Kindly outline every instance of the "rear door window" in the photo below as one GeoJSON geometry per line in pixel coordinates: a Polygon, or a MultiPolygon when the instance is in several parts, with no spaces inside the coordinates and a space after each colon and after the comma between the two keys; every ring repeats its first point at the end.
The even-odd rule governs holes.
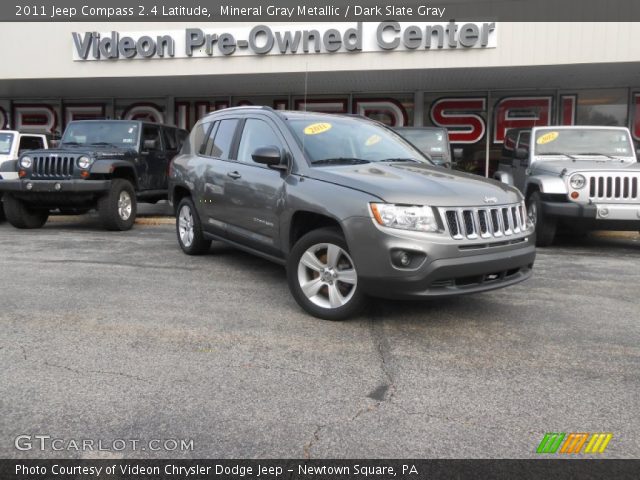
{"type": "Polygon", "coordinates": [[[239,120],[237,119],[226,119],[220,121],[218,127],[213,129],[210,135],[210,139],[207,143],[207,148],[206,155],[216,158],[226,160],[231,158],[232,148],[236,130],[239,120]]]}

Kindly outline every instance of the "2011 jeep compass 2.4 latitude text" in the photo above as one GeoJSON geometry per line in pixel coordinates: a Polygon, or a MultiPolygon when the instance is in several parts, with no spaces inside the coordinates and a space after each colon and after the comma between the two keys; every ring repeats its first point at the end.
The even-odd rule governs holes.
{"type": "Polygon", "coordinates": [[[395,298],[420,298],[478,292],[512,285],[530,277],[535,257],[533,226],[528,222],[522,195],[514,188],[497,182],[436,167],[397,134],[381,124],[363,118],[300,112],[279,112],[263,107],[238,107],[209,114],[196,124],[178,157],[172,163],[170,178],[170,197],[176,209],[178,242],[186,254],[207,253],[212,240],[220,240],[285,265],[290,289],[297,302],[309,313],[322,318],[337,320],[354,315],[364,303],[365,295],[395,298]]]}

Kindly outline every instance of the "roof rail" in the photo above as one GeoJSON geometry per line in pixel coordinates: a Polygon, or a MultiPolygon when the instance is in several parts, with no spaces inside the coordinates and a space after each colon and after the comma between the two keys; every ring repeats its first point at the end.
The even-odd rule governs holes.
{"type": "Polygon", "coordinates": [[[206,115],[204,116],[206,117],[215,113],[219,112],[223,110],[225,111],[248,110],[254,109],[271,111],[275,111],[274,109],[268,106],[256,105],[247,105],[243,106],[230,107],[210,112],[206,115]]]}

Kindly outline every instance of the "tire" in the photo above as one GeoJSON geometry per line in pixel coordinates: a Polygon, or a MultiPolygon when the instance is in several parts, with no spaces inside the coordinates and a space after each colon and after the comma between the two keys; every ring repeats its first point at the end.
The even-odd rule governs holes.
{"type": "Polygon", "coordinates": [[[343,320],[358,314],[364,306],[366,298],[358,283],[358,276],[346,242],[342,233],[335,228],[322,228],[308,233],[298,240],[291,251],[287,260],[287,276],[290,290],[297,303],[307,312],[316,317],[334,321],[343,320]]]}
{"type": "Polygon", "coordinates": [[[117,231],[125,231],[131,229],[135,221],[137,210],[137,203],[134,188],[130,181],[123,179],[113,179],[109,192],[98,200],[98,209],[100,220],[106,230],[117,231]]]}
{"type": "Polygon", "coordinates": [[[205,239],[203,233],[201,223],[197,212],[191,198],[185,197],[179,202],[176,212],[176,231],[178,242],[183,252],[189,255],[201,255],[206,253],[210,250],[211,240],[205,239]]]}
{"type": "Polygon", "coordinates": [[[46,223],[49,216],[49,211],[46,209],[39,209],[27,206],[28,205],[10,195],[5,195],[3,201],[3,207],[6,217],[10,224],[19,229],[33,229],[40,228],[46,223]]]}
{"type": "Polygon", "coordinates": [[[6,217],[4,211],[4,203],[0,198],[0,223],[4,222],[6,219],[6,217]]]}
{"type": "Polygon", "coordinates": [[[541,247],[545,247],[551,245],[553,242],[556,234],[557,220],[544,214],[542,208],[542,204],[540,192],[536,191],[527,198],[527,210],[529,217],[535,226],[536,238],[536,246],[541,247]]]}

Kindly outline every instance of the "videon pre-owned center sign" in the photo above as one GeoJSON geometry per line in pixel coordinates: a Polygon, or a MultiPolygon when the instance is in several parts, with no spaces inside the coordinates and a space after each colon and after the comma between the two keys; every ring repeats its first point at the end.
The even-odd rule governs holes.
{"type": "Polygon", "coordinates": [[[471,22],[459,23],[452,20],[444,23],[416,24],[391,21],[376,23],[362,22],[337,28],[325,23],[301,25],[294,29],[288,28],[278,29],[263,25],[228,28],[219,31],[196,28],[187,28],[183,31],[153,32],[72,32],[73,42],[73,61],[100,60],[236,56],[350,52],[372,52],[402,50],[407,51],[453,49],[474,49],[495,48],[497,44],[497,27],[495,22],[471,22]]]}

